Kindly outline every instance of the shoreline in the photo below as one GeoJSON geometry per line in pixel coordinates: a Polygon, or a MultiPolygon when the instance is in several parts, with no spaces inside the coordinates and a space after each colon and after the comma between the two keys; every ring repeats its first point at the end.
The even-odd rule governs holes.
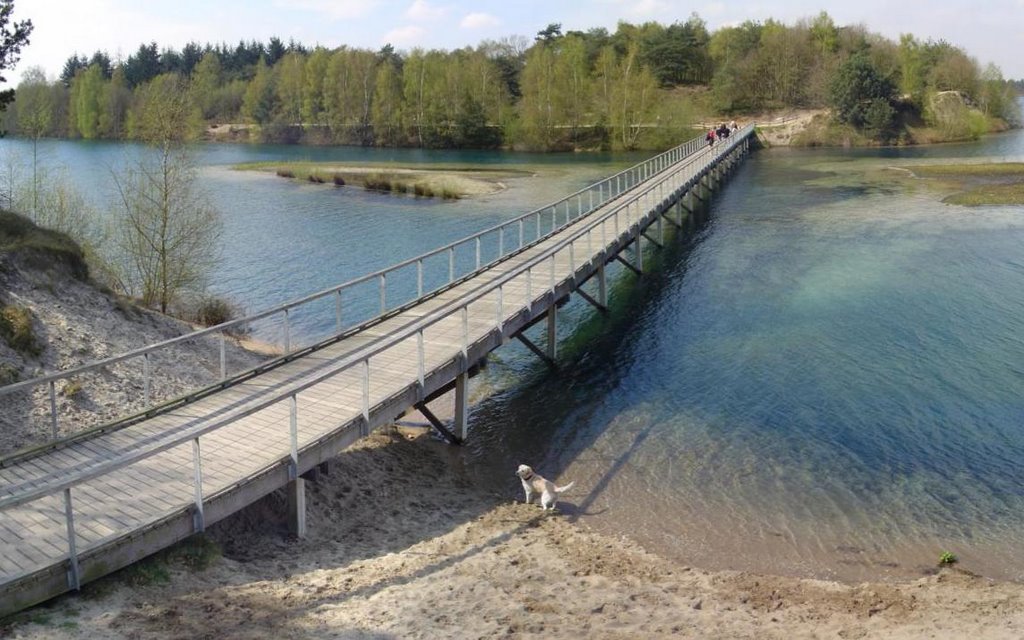
{"type": "Polygon", "coordinates": [[[908,582],[848,584],[732,571],[706,571],[659,557],[624,539],[594,533],[583,524],[571,523],[576,498],[569,491],[556,514],[474,485],[463,471],[458,450],[430,440],[421,429],[389,429],[367,437],[337,457],[329,474],[309,483],[309,537],[293,540],[286,535],[283,498],[277,493],[212,526],[207,535],[222,551],[222,557],[205,558],[206,545],[192,545],[87,585],[79,595],[65,596],[0,622],[0,637],[45,638],[132,637],[301,638],[472,638],[514,635],[543,638],[730,637],[955,637],[1014,638],[1024,633],[1024,585],[987,580],[958,569],[944,569],[936,575],[908,582]]]}

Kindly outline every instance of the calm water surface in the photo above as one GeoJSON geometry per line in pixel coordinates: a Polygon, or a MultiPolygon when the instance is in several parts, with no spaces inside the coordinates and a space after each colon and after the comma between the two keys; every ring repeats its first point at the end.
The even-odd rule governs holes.
{"type": "MultiPolygon", "coordinates": [[[[604,318],[577,301],[560,310],[562,368],[553,374],[514,344],[497,352],[476,387],[490,394],[475,407],[466,463],[480,481],[511,497],[520,490],[511,473],[519,462],[530,462],[543,474],[577,481],[564,513],[604,531],[632,536],[653,550],[705,568],[733,568],[846,579],[919,575],[946,549],[955,552],[969,569],[1001,578],[1024,578],[1024,207],[949,207],[915,183],[895,180],[883,167],[935,158],[989,157],[1024,160],[1024,136],[1019,131],[973,144],[902,150],[764,151],[747,160],[687,237],[650,256],[661,264],[640,282],[620,271],[614,278],[612,312],[604,318]]],[[[624,158],[269,147],[208,146],[201,153],[204,183],[225,214],[225,258],[211,285],[254,310],[375,270],[557,198],[621,166],[624,158]],[[447,203],[298,184],[227,168],[235,162],[293,157],[336,160],[457,161],[551,165],[540,177],[509,181],[509,189],[493,196],[447,203]]],[[[96,202],[109,201],[109,167],[124,161],[122,145],[51,143],[47,154],[74,167],[73,176],[96,202]]]]}

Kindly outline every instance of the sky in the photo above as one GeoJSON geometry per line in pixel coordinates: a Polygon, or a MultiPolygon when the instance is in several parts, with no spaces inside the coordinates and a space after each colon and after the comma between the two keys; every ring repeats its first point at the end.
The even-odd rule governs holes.
{"type": "Polygon", "coordinates": [[[181,0],[166,2],[136,0],[15,0],[14,21],[30,18],[35,28],[18,64],[4,76],[16,85],[25,69],[40,65],[51,79],[59,75],[65,61],[74,53],[89,55],[102,49],[115,59],[135,53],[140,44],[155,41],[162,48],[181,49],[188,41],[236,44],[240,39],[266,41],[273,37],[332,48],[341,45],[376,49],[390,42],[401,51],[415,47],[453,49],[512,34],[531,37],[551,23],[561,23],[563,31],[605,27],[613,31],[618,21],[671,23],[685,20],[695,11],[712,30],[750,20],[773,18],[789,24],[827,10],[837,25],[863,24],[871,31],[895,39],[907,31],[920,39],[943,39],[962,48],[983,65],[995,62],[1007,78],[1024,78],[1024,0],[774,0],[681,2],[677,0],[181,0]]]}

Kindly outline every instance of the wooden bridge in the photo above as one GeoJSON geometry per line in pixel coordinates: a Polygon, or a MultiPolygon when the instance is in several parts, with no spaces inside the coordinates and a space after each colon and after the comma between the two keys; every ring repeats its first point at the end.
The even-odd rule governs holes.
{"type": "Polygon", "coordinates": [[[300,537],[305,531],[303,476],[370,431],[417,407],[454,443],[467,437],[467,381],[472,370],[487,354],[511,339],[519,339],[543,359],[555,359],[557,304],[574,292],[601,310],[607,303],[605,265],[614,260],[641,274],[644,243],[662,245],[666,224],[679,225],[749,150],[752,126],[710,147],[697,138],[542,208],[386,269],[259,314],[85,366],[0,388],[0,395],[48,388],[54,440],[0,460],[0,617],[82,585],[189,536],[281,487],[288,487],[291,527],[300,537]],[[283,331],[284,355],[253,369],[228,373],[221,341],[221,372],[214,384],[115,422],[57,439],[59,414],[54,399],[54,382],[133,358],[143,359],[145,398],[149,401],[151,355],[183,339],[223,336],[237,323],[278,317],[283,331]],[[329,335],[297,350],[291,345],[289,318],[309,304],[328,309],[333,298],[336,320],[329,335]],[[359,285],[379,290],[379,314],[348,328],[341,320],[342,294],[359,285]],[[456,417],[450,428],[433,418],[426,403],[455,387],[456,417]],[[522,331],[543,321],[547,339],[538,347],[522,331]],[[482,246],[495,256],[482,264],[482,246]],[[403,289],[407,298],[388,303],[403,289]],[[393,283],[406,277],[404,289],[393,283]],[[439,283],[425,291],[425,282],[439,283]]]}

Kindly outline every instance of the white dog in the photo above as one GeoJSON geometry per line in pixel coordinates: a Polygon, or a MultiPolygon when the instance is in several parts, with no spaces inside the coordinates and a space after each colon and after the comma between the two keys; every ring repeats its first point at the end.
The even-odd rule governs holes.
{"type": "Polygon", "coordinates": [[[563,493],[569,490],[574,485],[574,481],[562,487],[557,487],[554,483],[535,473],[529,465],[521,464],[515,474],[521,479],[525,494],[525,500],[527,504],[531,503],[534,493],[541,493],[541,508],[554,510],[558,497],[563,493]]]}

